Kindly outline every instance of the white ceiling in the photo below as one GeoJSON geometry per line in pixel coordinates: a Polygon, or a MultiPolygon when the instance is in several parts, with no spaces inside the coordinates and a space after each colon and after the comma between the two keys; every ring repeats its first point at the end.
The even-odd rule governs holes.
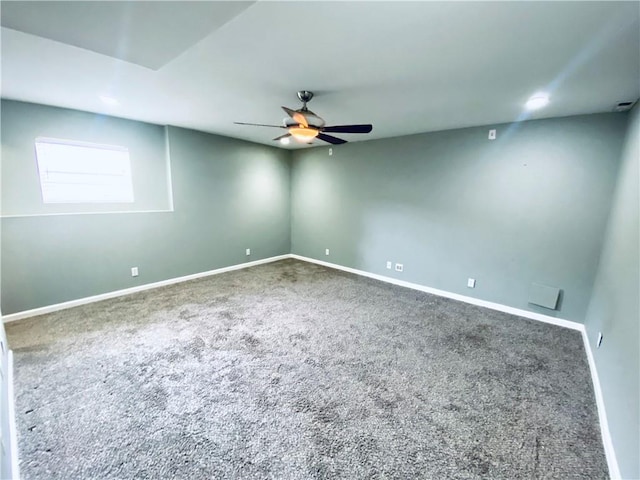
{"type": "Polygon", "coordinates": [[[104,2],[1,2],[2,97],[97,112],[154,123],[176,125],[277,146],[271,139],[282,133],[275,129],[234,125],[234,121],[280,124],[284,115],[279,106],[300,107],[295,92],[304,88],[317,94],[308,106],[330,124],[373,123],[371,135],[337,135],[352,141],[519,120],[611,111],[619,101],[635,101],[640,95],[640,2],[104,2]],[[523,114],[523,104],[530,95],[541,90],[551,94],[551,104],[533,114],[523,114]],[[115,97],[121,103],[115,107],[103,104],[99,95],[115,97]]]}

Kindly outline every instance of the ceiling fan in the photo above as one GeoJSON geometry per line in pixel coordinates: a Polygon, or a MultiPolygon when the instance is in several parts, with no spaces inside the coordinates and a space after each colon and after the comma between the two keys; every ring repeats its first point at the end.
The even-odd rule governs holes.
{"type": "Polygon", "coordinates": [[[288,117],[283,120],[283,125],[273,125],[237,122],[233,123],[240,125],[261,126],[285,129],[289,132],[272,139],[279,142],[288,143],[290,137],[292,137],[300,142],[309,144],[316,138],[335,145],[347,143],[347,141],[331,135],[328,135],[324,132],[335,133],[370,133],[372,130],[372,125],[368,124],[325,126],[325,121],[307,108],[307,104],[314,96],[313,92],[304,90],[297,92],[298,99],[303,103],[302,108],[295,110],[282,106],[281,108],[287,113],[288,117]]]}

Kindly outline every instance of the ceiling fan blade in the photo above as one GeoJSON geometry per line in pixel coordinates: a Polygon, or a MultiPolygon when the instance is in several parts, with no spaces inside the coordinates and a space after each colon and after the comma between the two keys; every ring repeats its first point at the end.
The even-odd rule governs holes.
{"type": "Polygon", "coordinates": [[[242,125],[255,126],[271,127],[276,128],[285,128],[284,126],[280,125],[274,125],[262,124],[250,123],[238,122],[234,122],[234,124],[242,125]]]}
{"type": "Polygon", "coordinates": [[[293,110],[283,106],[281,108],[292,118],[299,124],[304,126],[305,127],[309,127],[308,122],[305,116],[299,112],[293,110]]]}
{"type": "Polygon", "coordinates": [[[372,130],[372,124],[359,124],[357,125],[346,125],[332,126],[324,127],[323,130],[324,132],[345,133],[370,133],[372,130]]]}
{"type": "Polygon", "coordinates": [[[273,139],[273,141],[276,141],[281,140],[281,139],[290,137],[291,135],[290,133],[286,133],[273,139]]]}
{"type": "Polygon", "coordinates": [[[347,141],[333,136],[322,134],[324,133],[319,133],[316,138],[335,145],[347,143],[347,141]]]}

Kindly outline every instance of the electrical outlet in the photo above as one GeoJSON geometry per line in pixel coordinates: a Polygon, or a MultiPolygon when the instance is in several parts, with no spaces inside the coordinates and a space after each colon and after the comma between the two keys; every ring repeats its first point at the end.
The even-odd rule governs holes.
{"type": "Polygon", "coordinates": [[[468,278],[467,287],[470,288],[475,288],[476,280],[472,278],[468,278]]]}
{"type": "Polygon", "coordinates": [[[327,247],[327,249],[325,249],[325,255],[328,256],[330,255],[330,251],[327,247]]]}
{"type": "Polygon", "coordinates": [[[133,277],[137,277],[139,274],[138,267],[132,267],[131,270],[131,276],[133,277]]]}
{"type": "Polygon", "coordinates": [[[397,263],[395,265],[395,271],[400,272],[404,271],[403,270],[403,264],[397,263]]]}
{"type": "Polygon", "coordinates": [[[386,268],[388,269],[392,269],[392,263],[391,261],[387,261],[386,264],[386,268]]]}
{"type": "Polygon", "coordinates": [[[596,344],[597,348],[600,348],[601,345],[603,340],[603,334],[600,332],[599,331],[598,336],[597,342],[596,344]]]}
{"type": "Polygon", "coordinates": [[[248,248],[246,250],[246,256],[250,256],[251,254],[251,250],[252,249],[248,248]]]}
{"type": "Polygon", "coordinates": [[[332,148],[329,148],[329,156],[332,156],[333,152],[332,148]]]}
{"type": "Polygon", "coordinates": [[[490,131],[489,129],[488,139],[491,140],[495,140],[496,138],[496,129],[491,129],[490,131]]]}

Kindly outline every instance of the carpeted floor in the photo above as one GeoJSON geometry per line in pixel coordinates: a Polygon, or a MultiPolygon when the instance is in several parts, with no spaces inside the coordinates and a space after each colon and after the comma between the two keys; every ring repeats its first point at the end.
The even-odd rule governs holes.
{"type": "Polygon", "coordinates": [[[20,465],[23,478],[250,479],[336,479],[607,478],[607,471],[588,366],[580,333],[397,287],[299,261],[285,260],[7,324],[10,346],[14,349],[20,465]]]}

